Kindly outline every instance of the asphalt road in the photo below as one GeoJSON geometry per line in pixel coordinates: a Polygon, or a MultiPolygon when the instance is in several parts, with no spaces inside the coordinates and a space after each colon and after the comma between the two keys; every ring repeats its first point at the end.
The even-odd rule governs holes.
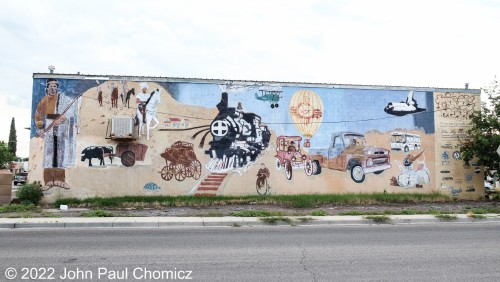
{"type": "Polygon", "coordinates": [[[259,227],[244,227],[125,229],[79,229],[0,229],[0,281],[5,281],[5,275],[13,275],[12,266],[17,273],[16,281],[21,281],[19,277],[39,278],[41,274],[56,281],[98,281],[121,280],[126,277],[131,281],[157,281],[161,278],[192,278],[196,281],[418,281],[500,281],[500,223],[475,223],[471,224],[443,223],[444,224],[414,225],[308,226],[300,227],[283,226],[259,227]]]}

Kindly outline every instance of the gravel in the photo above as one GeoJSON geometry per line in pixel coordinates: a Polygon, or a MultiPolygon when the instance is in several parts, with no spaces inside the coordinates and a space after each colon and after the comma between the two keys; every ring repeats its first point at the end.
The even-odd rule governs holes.
{"type": "MultiPolygon", "coordinates": [[[[168,207],[146,208],[103,209],[109,211],[115,216],[148,217],[162,217],[201,216],[208,217],[229,216],[232,212],[245,211],[269,211],[280,212],[284,215],[311,215],[311,212],[320,210],[324,211],[325,215],[338,215],[342,213],[354,211],[362,213],[382,213],[385,211],[398,211],[411,209],[417,211],[428,212],[432,210],[437,211],[444,211],[452,213],[466,213],[466,210],[474,208],[493,208],[500,209],[500,201],[456,201],[458,202],[410,204],[412,203],[357,205],[325,205],[312,208],[296,208],[274,205],[251,204],[239,205],[223,205],[203,207],[168,207]]],[[[73,208],[70,206],[68,210],[52,209],[44,209],[38,212],[16,213],[8,213],[0,214],[0,217],[80,217],[82,212],[87,212],[93,210],[86,208],[73,208]]]]}

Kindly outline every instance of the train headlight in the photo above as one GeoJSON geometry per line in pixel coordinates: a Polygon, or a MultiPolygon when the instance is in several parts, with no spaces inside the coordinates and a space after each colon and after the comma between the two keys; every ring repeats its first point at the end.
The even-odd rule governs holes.
{"type": "Polygon", "coordinates": [[[214,136],[219,137],[223,137],[227,135],[229,131],[230,125],[227,121],[223,120],[215,120],[211,125],[211,132],[214,136]]]}

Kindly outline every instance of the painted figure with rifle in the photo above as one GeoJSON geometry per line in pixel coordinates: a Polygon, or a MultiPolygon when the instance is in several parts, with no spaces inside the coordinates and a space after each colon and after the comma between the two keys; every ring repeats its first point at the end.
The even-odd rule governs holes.
{"type": "Polygon", "coordinates": [[[67,189],[69,188],[65,181],[65,173],[64,168],[74,165],[74,146],[76,131],[76,102],[79,97],[73,98],[67,96],[59,92],[59,84],[56,79],[50,78],[46,82],[45,95],[38,103],[35,110],[34,119],[37,130],[37,136],[43,138],[44,146],[44,158],[43,163],[44,171],[45,189],[49,189],[54,186],[58,186],[67,189]]]}

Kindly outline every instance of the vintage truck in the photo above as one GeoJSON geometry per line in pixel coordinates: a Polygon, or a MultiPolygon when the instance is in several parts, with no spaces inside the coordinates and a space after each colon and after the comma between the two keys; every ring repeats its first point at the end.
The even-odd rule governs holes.
{"type": "Polygon", "coordinates": [[[317,149],[309,149],[310,158],[313,162],[318,161],[321,167],[326,168],[343,171],[350,171],[352,180],[357,183],[362,183],[365,178],[365,174],[370,173],[380,174],[385,170],[391,168],[389,151],[380,147],[368,146],[363,134],[352,132],[341,132],[333,133],[329,148],[317,149]]]}

